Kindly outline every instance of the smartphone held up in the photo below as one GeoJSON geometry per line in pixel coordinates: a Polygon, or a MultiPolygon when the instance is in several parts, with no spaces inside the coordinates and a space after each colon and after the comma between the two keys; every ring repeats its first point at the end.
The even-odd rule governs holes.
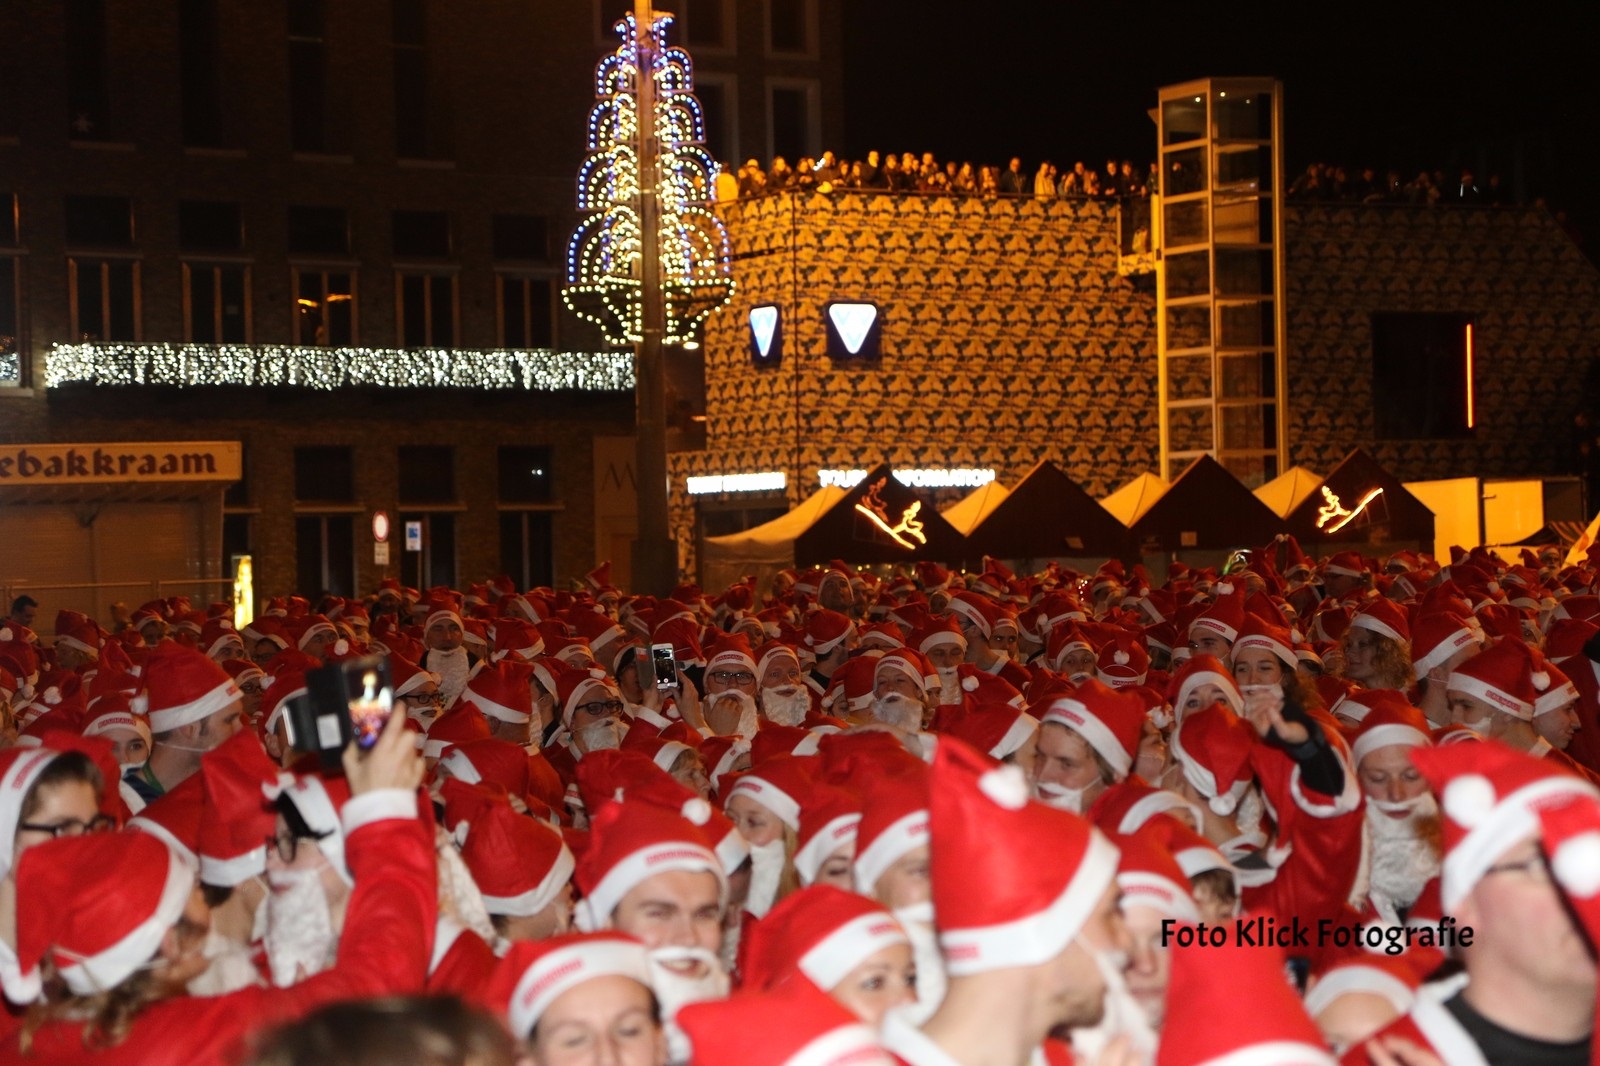
{"type": "Polygon", "coordinates": [[[306,676],[307,693],[291,699],[286,710],[291,745],[297,750],[318,754],[324,766],[331,768],[338,766],[343,749],[352,742],[365,751],[375,745],[393,712],[394,700],[392,677],[387,659],[381,656],[370,656],[331,664],[309,671],[306,676]]]}

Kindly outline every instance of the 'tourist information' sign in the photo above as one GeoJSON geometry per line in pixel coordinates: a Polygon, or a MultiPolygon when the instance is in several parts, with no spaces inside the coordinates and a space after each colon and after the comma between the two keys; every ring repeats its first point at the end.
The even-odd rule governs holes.
{"type": "Polygon", "coordinates": [[[114,442],[78,444],[0,444],[0,488],[9,487],[97,483],[200,481],[235,481],[241,477],[241,444],[236,441],[186,441],[178,442],[114,442]]]}

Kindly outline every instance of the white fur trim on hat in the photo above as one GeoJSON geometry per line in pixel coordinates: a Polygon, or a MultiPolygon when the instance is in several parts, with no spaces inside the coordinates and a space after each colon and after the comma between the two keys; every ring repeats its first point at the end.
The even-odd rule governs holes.
{"type": "Polygon", "coordinates": [[[488,717],[514,724],[522,724],[530,721],[532,715],[521,712],[489,699],[480,692],[473,690],[469,687],[465,697],[473,703],[488,717]]]}
{"type": "Polygon", "coordinates": [[[832,989],[860,964],[878,951],[899,944],[909,944],[908,937],[899,923],[891,914],[885,912],[863,914],[842,925],[800,956],[796,964],[801,972],[822,990],[832,989]]]}
{"type": "Polygon", "coordinates": [[[1116,880],[1123,894],[1120,906],[1147,906],[1160,912],[1165,916],[1179,921],[1199,923],[1200,916],[1188,886],[1179,886],[1166,877],[1143,871],[1118,872],[1116,880]]]}
{"type": "Polygon", "coordinates": [[[814,883],[828,857],[841,847],[848,843],[853,851],[862,815],[858,812],[847,812],[831,820],[795,851],[793,864],[803,886],[814,883]]]}
{"type": "Polygon", "coordinates": [[[1444,788],[1440,804],[1445,814],[1468,830],[1443,858],[1441,874],[1441,900],[1445,913],[1450,915],[1491,866],[1503,854],[1524,839],[1540,831],[1538,809],[1566,797],[1581,796],[1600,798],[1600,790],[1579,777],[1562,774],[1537,780],[1497,800],[1491,783],[1479,774],[1467,774],[1450,781],[1444,788]]]}
{"type": "Polygon", "coordinates": [[[169,732],[187,724],[200,721],[242,699],[242,694],[230,677],[208,692],[189,702],[172,707],[151,711],[148,715],[152,732],[157,734],[169,732]]]}
{"type": "Polygon", "coordinates": [[[625,976],[648,988],[650,984],[650,966],[644,945],[620,940],[604,940],[577,943],[542,956],[523,973],[516,986],[506,1011],[513,1034],[524,1041],[529,1037],[542,1014],[560,995],[585,982],[603,976],[625,976]]]}
{"type": "Polygon", "coordinates": [[[1238,690],[1236,682],[1231,678],[1211,670],[1202,670],[1187,676],[1176,694],[1172,707],[1175,718],[1181,721],[1185,713],[1183,707],[1191,693],[1202,684],[1211,684],[1220,689],[1224,699],[1237,714],[1243,714],[1244,709],[1242,697],[1238,690]]]}
{"type": "Polygon", "coordinates": [[[966,638],[958,631],[953,631],[946,629],[940,629],[932,632],[919,643],[918,650],[925,654],[932,648],[946,644],[956,645],[964,649],[967,645],[966,638]]]}
{"type": "Polygon", "coordinates": [[[1350,621],[1349,626],[1356,628],[1363,628],[1383,636],[1398,643],[1407,644],[1406,638],[1396,630],[1371,613],[1362,612],[1355,615],[1350,621]]]}
{"type": "Polygon", "coordinates": [[[652,876],[669,871],[710,872],[716,877],[721,893],[727,892],[725,874],[720,861],[706,846],[683,840],[670,840],[645,846],[615,862],[576,908],[575,917],[584,931],[595,931],[609,927],[613,912],[628,892],[652,876]]]}
{"type": "Polygon", "coordinates": [[[1600,893],[1600,830],[1590,829],[1562,842],[1551,857],[1551,869],[1560,885],[1569,893],[1581,900],[1587,900],[1600,893]]]}
{"type": "Polygon", "coordinates": [[[881,831],[866,849],[858,851],[854,861],[858,893],[870,896],[879,879],[893,863],[917,847],[925,845],[929,838],[929,811],[921,808],[904,816],[881,831]]]}
{"type": "Polygon", "coordinates": [[[1265,650],[1277,657],[1292,670],[1298,668],[1298,658],[1294,649],[1263,634],[1247,634],[1234,643],[1233,653],[1236,657],[1241,650],[1248,649],[1265,650]]]}
{"type": "Polygon", "coordinates": [[[1419,680],[1425,678],[1430,671],[1443,663],[1463,648],[1478,642],[1478,638],[1468,626],[1464,626],[1448,635],[1422,656],[1414,661],[1415,675],[1419,680]]]}
{"type": "Polygon", "coordinates": [[[1041,724],[1039,720],[1026,713],[1020,713],[1000,741],[991,748],[988,753],[991,757],[1002,760],[1021,749],[1037,732],[1041,724]]]}
{"type": "Polygon", "coordinates": [[[1221,790],[1213,772],[1198,759],[1186,752],[1181,742],[1181,723],[1170,736],[1169,745],[1172,757],[1178,761],[1183,776],[1202,796],[1206,797],[1208,806],[1214,813],[1224,816],[1232,814],[1250,786],[1250,780],[1231,781],[1225,791],[1221,790]]]}
{"type": "Polygon", "coordinates": [[[790,829],[798,831],[800,807],[799,801],[757,772],[751,772],[742,775],[729,794],[728,801],[739,795],[745,795],[769,810],[790,829]]]}
{"type": "Polygon", "coordinates": [[[490,914],[526,917],[538,914],[553,902],[570,879],[575,869],[575,857],[568,847],[563,844],[552,867],[538,885],[515,896],[501,897],[483,894],[482,899],[490,914]]]}
{"type": "Polygon", "coordinates": [[[858,1021],[835,1027],[816,1037],[783,1060],[785,1066],[839,1066],[847,1063],[862,1066],[886,1066],[894,1061],[882,1048],[876,1032],[858,1021]]]}
{"type": "Polygon", "coordinates": [[[1558,710],[1578,700],[1580,695],[1575,685],[1569,681],[1541,693],[1535,701],[1533,714],[1535,718],[1558,710]]]}
{"type": "Polygon", "coordinates": [[[1373,726],[1359,733],[1351,746],[1351,761],[1358,766],[1364,757],[1379,748],[1394,745],[1425,747],[1432,746],[1431,737],[1412,726],[1399,723],[1387,723],[1373,726]]]}
{"type": "MultiPolygon", "coordinates": [[[[58,967],[59,974],[74,995],[86,997],[112,989],[154,957],[166,933],[181,915],[191,896],[195,882],[194,867],[185,861],[180,854],[169,849],[167,876],[154,911],[113,945],[92,956],[58,967]]],[[[58,946],[52,953],[58,959],[70,957],[58,946]]]]}
{"type": "Polygon", "coordinates": [[[1533,704],[1519,699],[1481,679],[1460,671],[1452,671],[1446,684],[1447,691],[1459,691],[1482,701],[1495,710],[1529,722],[1533,716],[1533,704]]]}
{"type": "Polygon", "coordinates": [[[242,854],[225,858],[199,854],[199,876],[202,883],[222,887],[236,886],[265,871],[267,851],[264,843],[242,854]]]}
{"type": "Polygon", "coordinates": [[[1416,997],[1415,991],[1403,981],[1379,967],[1354,964],[1335,968],[1317,982],[1304,998],[1305,1009],[1313,1018],[1331,1005],[1339,997],[1349,993],[1363,993],[1381,996],[1401,1015],[1409,1011],[1416,997]]]}
{"type": "Polygon", "coordinates": [[[1097,830],[1092,830],[1085,852],[1063,891],[1039,911],[1011,921],[985,926],[940,929],[939,941],[950,977],[987,973],[999,969],[1039,965],[1055,957],[1077,936],[1115,876],[1120,851],[1097,830]]]}
{"type": "Polygon", "coordinates": [[[1192,635],[1195,629],[1204,629],[1221,636],[1231,644],[1237,637],[1237,629],[1214,617],[1203,615],[1194,620],[1189,627],[1189,634],[1192,635]]]}
{"type": "Polygon", "coordinates": [[[1119,776],[1125,777],[1132,766],[1133,758],[1109,727],[1082,702],[1072,697],[1061,697],[1052,702],[1040,724],[1058,724],[1080,735],[1106,762],[1119,776]]]}

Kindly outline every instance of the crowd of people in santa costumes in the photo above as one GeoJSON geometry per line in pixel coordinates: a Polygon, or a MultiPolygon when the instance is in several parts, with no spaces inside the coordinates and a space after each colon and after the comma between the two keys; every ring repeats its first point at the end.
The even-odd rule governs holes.
{"type": "Polygon", "coordinates": [[[995,560],[965,575],[928,561],[889,575],[833,565],[656,599],[614,588],[603,565],[576,590],[517,589],[509,579],[419,592],[389,581],[363,599],[276,597],[247,626],[179,598],[146,603],[117,633],[64,609],[45,640],[12,615],[0,643],[0,1061],[277,1064],[398,1062],[756,1066],[1114,1064],[1600,1063],[1594,1036],[1600,877],[1600,559],[1567,567],[1553,551],[1508,561],[1486,550],[1310,560],[1289,537],[1214,571],[1173,564],[1159,585],[1139,566],[1017,575],[995,560]],[[324,666],[374,654],[387,658],[395,709],[370,749],[350,745],[337,766],[299,749],[292,725],[324,666]]]}

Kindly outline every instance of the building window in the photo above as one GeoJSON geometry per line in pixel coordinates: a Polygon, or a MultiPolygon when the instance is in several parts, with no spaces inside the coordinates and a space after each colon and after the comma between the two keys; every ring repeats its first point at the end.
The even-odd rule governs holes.
{"type": "Polygon", "coordinates": [[[355,581],[354,518],[350,515],[301,515],[296,517],[296,559],[298,592],[315,602],[324,594],[348,597],[356,594],[355,581]]]}
{"type": "Polygon", "coordinates": [[[497,314],[501,347],[515,349],[554,348],[553,286],[549,279],[502,275],[497,278],[498,296],[497,314]]]}
{"type": "Polygon", "coordinates": [[[348,446],[296,446],[294,450],[294,477],[295,499],[298,503],[354,503],[353,449],[348,446]]]}
{"type": "Polygon", "coordinates": [[[294,151],[316,153],[334,150],[329,128],[324,0],[287,0],[289,101],[291,146],[294,151]]]}
{"type": "Polygon", "coordinates": [[[106,16],[104,0],[65,0],[64,5],[69,136],[73,140],[108,140],[111,134],[106,41],[106,16]]]}
{"type": "Polygon", "coordinates": [[[498,499],[503,504],[543,504],[553,502],[553,488],[552,452],[549,446],[508,445],[498,448],[498,499]]]}
{"type": "Polygon", "coordinates": [[[65,198],[65,234],[68,247],[93,248],[128,248],[134,245],[134,225],[131,200],[127,197],[70,195],[65,198]]]}
{"type": "Polygon", "coordinates": [[[219,252],[232,252],[243,251],[244,237],[241,206],[237,203],[183,200],[179,204],[179,244],[185,251],[219,252]]]}
{"type": "Polygon", "coordinates": [[[294,340],[296,344],[321,346],[346,347],[355,345],[358,333],[354,275],[350,272],[338,270],[297,269],[295,273],[295,291],[294,340]]]}
{"type": "Polygon", "coordinates": [[[224,119],[221,68],[222,60],[218,19],[217,0],[180,0],[179,21],[181,124],[183,143],[188,146],[218,147],[227,143],[224,119]]]}
{"type": "Polygon", "coordinates": [[[288,209],[288,251],[292,254],[333,255],[348,255],[352,246],[348,212],[343,207],[292,205],[288,209]]]}
{"type": "Polygon", "coordinates": [[[455,469],[455,449],[449,445],[422,445],[418,446],[400,446],[398,450],[399,496],[401,504],[446,504],[456,502],[455,469]]]}
{"type": "Polygon", "coordinates": [[[24,387],[27,383],[27,369],[23,364],[19,314],[20,299],[18,257],[0,253],[0,387],[24,387]]]}
{"type": "Polygon", "coordinates": [[[818,87],[816,82],[801,82],[768,84],[769,134],[769,156],[783,155],[792,161],[800,156],[820,154],[820,117],[817,105],[818,87]]]}
{"type": "Polygon", "coordinates": [[[1477,419],[1474,374],[1474,316],[1461,313],[1373,313],[1371,317],[1374,436],[1379,440],[1461,439],[1473,437],[1477,419]]]}
{"type": "Polygon", "coordinates": [[[736,167],[741,160],[741,151],[737,141],[737,130],[733,118],[733,103],[737,98],[733,79],[701,75],[697,73],[694,92],[701,104],[704,122],[706,148],[715,159],[731,161],[736,167]]]}
{"type": "Polygon", "coordinates": [[[396,280],[398,328],[401,346],[408,348],[452,348],[456,342],[456,279],[454,275],[399,273],[396,280]]]}
{"type": "Polygon", "coordinates": [[[393,253],[398,258],[448,258],[451,254],[451,238],[449,214],[442,211],[394,211],[392,217],[393,253]]]}
{"type": "Polygon", "coordinates": [[[545,262],[549,259],[548,221],[544,216],[518,214],[495,214],[492,220],[492,251],[494,259],[545,262]]]}
{"type": "Polygon", "coordinates": [[[185,263],[183,269],[185,300],[185,339],[190,342],[211,344],[250,343],[250,269],[245,265],[185,263]]]}
{"type": "Polygon", "coordinates": [[[440,136],[445,128],[437,116],[438,108],[432,105],[437,94],[432,91],[433,72],[430,68],[428,49],[428,33],[425,0],[392,0],[393,45],[392,49],[396,139],[395,148],[397,157],[417,159],[439,158],[448,154],[440,136]]]}
{"type": "Polygon", "coordinates": [[[813,50],[812,35],[812,16],[810,0],[768,0],[768,10],[769,50],[776,53],[810,54],[813,50]]]}
{"type": "Polygon", "coordinates": [[[422,547],[420,551],[403,551],[401,563],[401,582],[411,587],[424,589],[439,585],[453,586],[456,582],[456,556],[455,515],[451,513],[403,512],[399,516],[402,532],[409,523],[420,522],[422,531],[422,547]]]}
{"type": "Polygon", "coordinates": [[[552,514],[547,511],[502,511],[499,516],[500,536],[500,571],[511,576],[519,588],[524,589],[553,585],[553,543],[552,514]]]}
{"type": "Polygon", "coordinates": [[[251,515],[244,513],[225,513],[223,517],[222,550],[223,574],[232,575],[235,571],[238,557],[252,554],[252,526],[251,515]]]}
{"type": "Polygon", "coordinates": [[[112,341],[136,341],[140,339],[140,319],[139,264],[131,260],[85,259],[74,257],[69,259],[69,299],[72,324],[71,335],[76,341],[87,342],[112,341]]]}
{"type": "Polygon", "coordinates": [[[727,48],[732,46],[732,13],[727,0],[679,0],[676,10],[684,11],[684,30],[686,43],[692,48],[727,48]]]}

